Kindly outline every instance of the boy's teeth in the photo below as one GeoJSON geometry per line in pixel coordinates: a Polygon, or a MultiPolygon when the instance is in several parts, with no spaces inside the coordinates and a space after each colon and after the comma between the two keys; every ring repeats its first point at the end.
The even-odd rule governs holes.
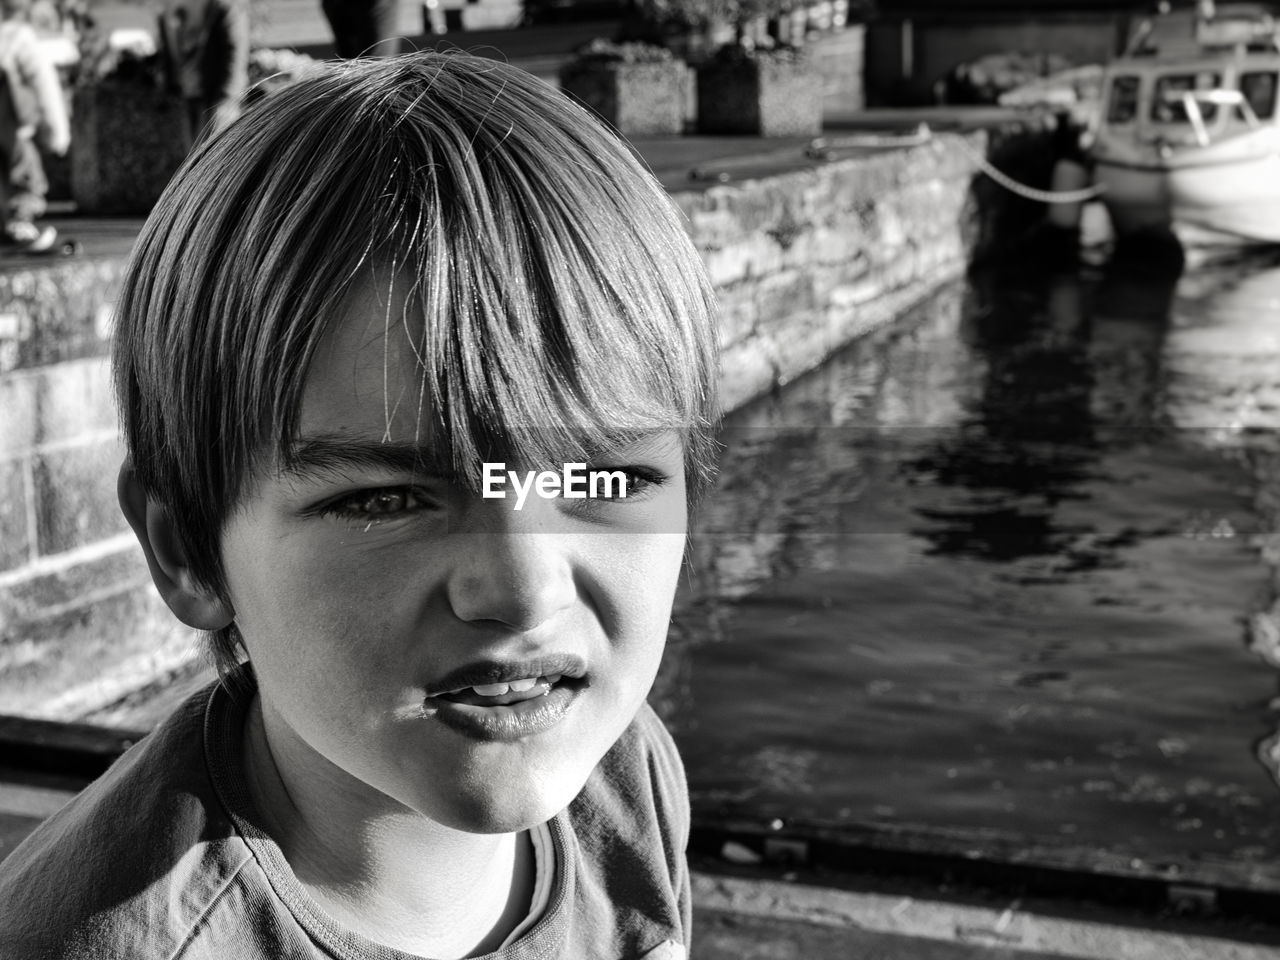
{"type": "Polygon", "coordinates": [[[531,690],[540,682],[546,683],[549,688],[560,680],[562,675],[554,674],[536,678],[527,678],[506,682],[476,685],[470,688],[476,695],[484,697],[500,697],[510,692],[517,693],[523,693],[531,690]]]}

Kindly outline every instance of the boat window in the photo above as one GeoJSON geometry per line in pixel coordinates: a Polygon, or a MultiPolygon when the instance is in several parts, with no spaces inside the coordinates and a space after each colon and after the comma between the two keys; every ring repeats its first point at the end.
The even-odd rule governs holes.
{"type": "Polygon", "coordinates": [[[1140,78],[1135,76],[1117,76],[1112,80],[1107,111],[1107,123],[1118,124],[1132,122],[1137,115],[1140,78]]]}
{"type": "MultiPolygon", "coordinates": [[[[1203,71],[1193,74],[1166,75],[1157,78],[1151,105],[1151,119],[1165,123],[1188,123],[1189,119],[1181,96],[1186,92],[1212,90],[1220,86],[1220,74],[1210,71],[1203,71]]],[[[1201,100],[1198,104],[1203,121],[1211,121],[1217,116],[1218,105],[1201,100]]]]}
{"type": "Polygon", "coordinates": [[[1241,93],[1258,119],[1270,119],[1275,112],[1277,96],[1277,76],[1275,72],[1266,71],[1264,72],[1246,72],[1240,76],[1240,87],[1241,93]]]}

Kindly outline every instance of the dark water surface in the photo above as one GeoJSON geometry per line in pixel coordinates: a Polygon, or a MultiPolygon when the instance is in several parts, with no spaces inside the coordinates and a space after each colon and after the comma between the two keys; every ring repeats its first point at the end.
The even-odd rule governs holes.
{"type": "Polygon", "coordinates": [[[1273,259],[1178,276],[1134,269],[1055,275],[1019,268],[953,285],[892,330],[858,343],[819,371],[732,417],[721,487],[700,519],[694,575],[679,597],[673,647],[656,696],[684,751],[696,810],[727,818],[907,832],[1068,862],[1280,889],[1280,788],[1265,759],[1280,721],[1277,669],[1251,648],[1250,620],[1272,602],[1270,486],[1280,413],[1280,269],[1273,259]]]}

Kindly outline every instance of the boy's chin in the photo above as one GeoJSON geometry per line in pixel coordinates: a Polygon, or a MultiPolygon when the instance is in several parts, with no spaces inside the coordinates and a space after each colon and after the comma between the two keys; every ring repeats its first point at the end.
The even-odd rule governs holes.
{"type": "Polygon", "coordinates": [[[546,822],[566,807],[581,790],[585,781],[550,790],[536,789],[526,782],[522,784],[516,776],[504,783],[489,785],[476,790],[460,790],[457,795],[439,800],[427,814],[432,819],[458,831],[479,834],[493,834],[521,832],[546,822]]]}

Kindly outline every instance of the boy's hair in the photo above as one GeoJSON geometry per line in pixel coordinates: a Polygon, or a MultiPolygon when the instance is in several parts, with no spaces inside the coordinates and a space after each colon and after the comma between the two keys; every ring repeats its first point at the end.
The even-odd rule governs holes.
{"type": "MultiPolygon", "coordinates": [[[[419,351],[423,396],[438,418],[422,428],[453,454],[453,470],[477,490],[480,460],[504,459],[542,468],[591,455],[644,431],[674,427],[682,431],[691,503],[714,475],[715,297],[672,201],[623,144],[581,108],[518,68],[469,55],[422,53],[388,60],[360,60],[326,67],[267,99],[193,154],[163,194],[141,232],[117,302],[114,377],[127,451],[146,494],[172,514],[191,574],[205,588],[227,595],[219,548],[221,529],[255,469],[289,464],[305,378],[319,342],[357,283],[378,279],[410,291],[406,312],[385,322],[409,328],[419,351]]],[[[233,625],[212,636],[214,658],[224,670],[235,662],[239,640],[233,625]]]]}

